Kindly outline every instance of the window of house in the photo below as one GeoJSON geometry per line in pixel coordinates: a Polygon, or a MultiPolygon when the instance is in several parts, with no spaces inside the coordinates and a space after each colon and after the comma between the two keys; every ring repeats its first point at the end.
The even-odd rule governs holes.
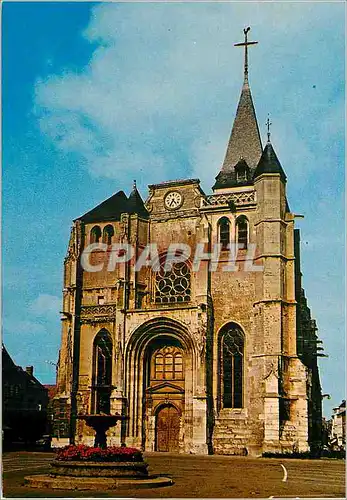
{"type": "Polygon", "coordinates": [[[220,383],[221,387],[221,395],[222,403],[224,408],[242,408],[243,404],[243,368],[244,346],[244,335],[240,328],[232,325],[226,328],[222,334],[220,346],[221,366],[220,373],[221,379],[220,383]]]}
{"type": "Polygon", "coordinates": [[[103,296],[98,296],[98,305],[104,305],[105,303],[105,297],[103,296]]]}
{"type": "Polygon", "coordinates": [[[99,226],[95,226],[91,229],[90,236],[90,243],[96,243],[100,242],[101,236],[101,230],[99,226]]]}
{"type": "Polygon", "coordinates": [[[243,247],[243,248],[247,248],[248,244],[248,221],[246,217],[245,216],[241,216],[236,219],[237,243],[244,246],[243,247]]]}
{"type": "Polygon", "coordinates": [[[222,246],[222,250],[227,250],[230,242],[230,222],[228,218],[224,217],[223,218],[219,220],[218,224],[219,232],[219,242],[222,246]]]}
{"type": "Polygon", "coordinates": [[[105,244],[110,245],[112,244],[112,238],[114,235],[114,229],[112,225],[108,225],[104,227],[103,232],[103,239],[102,237],[103,243],[107,243],[105,244]]]}

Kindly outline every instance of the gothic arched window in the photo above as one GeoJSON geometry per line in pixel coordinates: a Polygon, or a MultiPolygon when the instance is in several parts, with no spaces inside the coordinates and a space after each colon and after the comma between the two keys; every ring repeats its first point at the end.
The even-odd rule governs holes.
{"type": "Polygon", "coordinates": [[[186,262],[173,263],[170,271],[165,271],[164,266],[164,261],[160,264],[160,269],[155,276],[155,303],[173,303],[190,301],[191,295],[191,283],[190,268],[186,262]]]}
{"type": "Polygon", "coordinates": [[[90,234],[90,243],[97,243],[100,241],[101,235],[101,230],[99,226],[95,226],[91,229],[90,234]]]}
{"type": "Polygon", "coordinates": [[[114,229],[112,225],[108,225],[104,227],[103,232],[103,238],[102,236],[103,243],[106,243],[107,245],[111,245],[112,241],[112,237],[114,236],[114,229]]]}
{"type": "Polygon", "coordinates": [[[221,400],[223,408],[242,408],[243,404],[243,363],[244,353],[244,335],[240,328],[232,324],[226,326],[223,330],[220,339],[220,374],[221,400]]]}
{"type": "Polygon", "coordinates": [[[107,331],[103,329],[95,336],[93,347],[93,380],[92,384],[93,390],[93,409],[94,413],[110,413],[110,398],[112,386],[111,387],[112,377],[112,340],[110,335],[107,331]]]}
{"type": "Polygon", "coordinates": [[[249,234],[248,227],[249,227],[248,220],[244,215],[240,215],[236,220],[237,244],[243,245],[243,248],[247,248],[248,244],[248,236],[249,238],[248,232],[249,234]]]}
{"type": "Polygon", "coordinates": [[[230,244],[230,222],[228,218],[224,217],[218,221],[219,242],[222,246],[222,250],[224,250],[228,249],[228,245],[230,244]]]}

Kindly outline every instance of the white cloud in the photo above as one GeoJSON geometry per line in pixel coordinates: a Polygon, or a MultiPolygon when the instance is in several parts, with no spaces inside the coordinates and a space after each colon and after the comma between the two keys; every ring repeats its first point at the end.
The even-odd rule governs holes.
{"type": "MultiPolygon", "coordinates": [[[[92,177],[118,178],[120,184],[137,177],[142,184],[191,175],[199,175],[211,185],[223,158],[221,139],[227,140],[242,80],[242,52],[231,45],[243,37],[240,27],[248,23],[252,26],[251,34],[261,42],[251,53],[251,77],[262,95],[261,116],[265,107],[283,112],[281,100],[285,95],[287,106],[294,110],[305,96],[298,99],[298,81],[295,72],[301,75],[317,74],[317,65],[329,44],[338,44],[339,40],[328,40],[329,30],[337,9],[309,4],[297,6],[293,4],[157,4],[129,5],[103,3],[95,7],[88,26],[82,35],[95,45],[88,66],[80,73],[65,72],[36,83],[35,111],[42,131],[62,151],[79,155],[92,177]]],[[[299,140],[293,125],[288,124],[284,133],[287,148],[298,155],[310,153],[305,146],[305,139],[299,140]]],[[[287,124],[289,118],[285,114],[281,117],[287,124]]],[[[326,66],[330,64],[327,57],[323,62],[326,66]]]]}
{"type": "Polygon", "coordinates": [[[58,316],[62,306],[62,302],[61,298],[53,295],[45,294],[40,294],[32,303],[29,307],[29,312],[40,317],[58,316]]]}

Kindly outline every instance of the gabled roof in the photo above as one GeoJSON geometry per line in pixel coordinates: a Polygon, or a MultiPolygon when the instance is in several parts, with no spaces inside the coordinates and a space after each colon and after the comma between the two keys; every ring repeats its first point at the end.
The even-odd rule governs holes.
{"type": "Polygon", "coordinates": [[[82,220],[84,223],[88,223],[119,220],[122,213],[127,213],[131,214],[135,213],[143,217],[147,217],[148,213],[145,207],[142,199],[134,183],[133,190],[128,198],[122,190],[118,192],[76,220],[82,220]]]}
{"type": "Polygon", "coordinates": [[[254,179],[262,174],[271,173],[275,173],[280,174],[282,181],[285,182],[286,180],[286,175],[279,161],[271,143],[272,142],[268,142],[265,147],[256,169],[254,173],[254,179]]]}
{"type": "Polygon", "coordinates": [[[120,191],[115,194],[82,216],[77,218],[85,223],[98,222],[116,220],[120,220],[120,215],[127,211],[128,198],[123,191],[120,191]]]}
{"type": "Polygon", "coordinates": [[[262,146],[251,91],[247,80],[243,85],[237,110],[221,171],[216,178],[216,182],[212,189],[228,187],[237,185],[235,173],[235,165],[242,159],[246,162],[250,169],[254,171],[258,163],[262,153],[262,146]]]}
{"type": "Polygon", "coordinates": [[[8,381],[12,383],[29,384],[39,387],[40,389],[44,389],[44,387],[36,377],[31,373],[29,373],[20,366],[16,365],[9,354],[3,343],[2,346],[2,366],[3,380],[8,381]]]}
{"type": "Polygon", "coordinates": [[[2,367],[3,371],[4,371],[8,369],[16,369],[16,365],[15,364],[5,347],[3,343],[2,345],[2,367]]]}

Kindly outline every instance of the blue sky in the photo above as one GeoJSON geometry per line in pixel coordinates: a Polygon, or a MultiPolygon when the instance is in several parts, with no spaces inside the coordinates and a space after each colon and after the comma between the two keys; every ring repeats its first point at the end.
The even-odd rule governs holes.
{"type": "Polygon", "coordinates": [[[232,45],[242,40],[242,27],[251,25],[251,37],[260,43],[250,50],[250,82],[263,141],[266,136],[265,120],[270,112],[272,124],[272,142],[288,177],[288,199],[293,212],[306,216],[296,224],[301,228],[303,283],[328,356],[320,362],[323,391],[333,398],[324,402],[326,415],[345,395],[344,292],[344,59],[344,3],[273,3],[83,3],[5,2],[2,7],[3,244],[3,336],[5,344],[18,365],[34,364],[37,377],[44,383],[55,383],[55,367],[46,361],[56,362],[60,340],[60,318],[63,264],[72,220],[120,189],[130,192],[133,177],[145,198],[147,184],[175,178],[199,177],[205,190],[209,192],[222,163],[242,84],[242,51],[232,45]]]}

